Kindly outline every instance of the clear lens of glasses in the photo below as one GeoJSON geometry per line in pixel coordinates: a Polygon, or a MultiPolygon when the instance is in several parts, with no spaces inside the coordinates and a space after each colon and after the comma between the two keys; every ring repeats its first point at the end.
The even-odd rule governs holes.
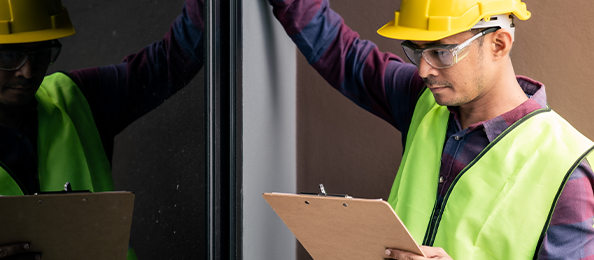
{"type": "Polygon", "coordinates": [[[433,67],[438,69],[447,68],[452,66],[464,57],[469,53],[469,46],[463,47],[456,55],[449,49],[437,47],[418,50],[413,49],[407,46],[403,46],[404,52],[414,65],[419,66],[421,58],[423,58],[433,67]]]}
{"type": "Polygon", "coordinates": [[[437,69],[449,68],[460,61],[469,54],[470,47],[472,42],[477,39],[487,34],[498,30],[500,27],[495,27],[484,30],[464,42],[460,44],[431,46],[426,48],[414,48],[409,40],[402,43],[403,50],[411,62],[418,67],[422,57],[433,67],[437,69]]]}
{"type": "Polygon", "coordinates": [[[61,48],[57,47],[49,48],[35,51],[27,52],[23,52],[8,50],[0,50],[0,69],[9,71],[16,70],[20,68],[30,59],[33,65],[40,68],[46,67],[52,64],[57,58],[60,52],[61,48]]]}
{"type": "Polygon", "coordinates": [[[443,68],[452,66],[454,63],[454,56],[451,51],[441,48],[431,48],[423,51],[422,54],[426,61],[436,68],[443,68]]]}
{"type": "Polygon", "coordinates": [[[413,65],[418,66],[419,66],[422,55],[421,51],[418,51],[414,49],[403,44],[402,46],[405,54],[412,63],[413,65]]]}

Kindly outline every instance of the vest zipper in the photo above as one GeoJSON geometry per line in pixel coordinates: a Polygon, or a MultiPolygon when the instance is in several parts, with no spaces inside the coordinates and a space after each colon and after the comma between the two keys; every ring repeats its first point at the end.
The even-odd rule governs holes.
{"type": "Polygon", "coordinates": [[[551,111],[550,106],[545,109],[539,109],[534,111],[520,119],[510,126],[505,130],[494,140],[490,143],[481,151],[477,157],[472,160],[456,177],[453,181],[445,195],[440,206],[436,197],[436,201],[430,222],[427,229],[423,243],[422,245],[433,246],[439,225],[446,205],[450,195],[455,185],[465,172],[466,172],[479,160],[495,145],[510,132],[522,123],[534,116],[538,114],[551,111]]]}
{"type": "Polygon", "coordinates": [[[436,202],[434,206],[434,208],[432,212],[430,222],[427,229],[423,242],[423,245],[428,245],[428,246],[432,244],[433,243],[429,244],[429,241],[437,223],[437,220],[441,211],[441,206],[443,205],[443,201],[442,204],[439,203],[437,198],[436,197],[436,202]]]}
{"type": "Polygon", "coordinates": [[[11,177],[17,184],[23,193],[25,195],[29,195],[29,193],[25,187],[16,176],[4,163],[0,161],[0,167],[4,169],[11,177]]]}

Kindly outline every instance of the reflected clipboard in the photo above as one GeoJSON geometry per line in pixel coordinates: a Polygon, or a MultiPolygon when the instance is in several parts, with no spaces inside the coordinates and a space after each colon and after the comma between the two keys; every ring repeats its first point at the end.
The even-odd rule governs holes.
{"type": "Polygon", "coordinates": [[[359,259],[381,260],[385,258],[385,248],[394,248],[423,255],[422,251],[399,218],[388,203],[380,199],[375,200],[367,199],[358,199],[347,196],[334,196],[326,195],[321,184],[322,194],[316,195],[302,195],[279,193],[263,193],[264,198],[315,260],[336,259],[359,259]]]}
{"type": "Polygon", "coordinates": [[[125,260],[127,256],[135,195],[131,192],[101,192],[97,193],[75,192],[57,192],[53,194],[47,194],[16,196],[0,196],[0,208],[2,212],[0,219],[2,230],[0,234],[0,246],[19,242],[30,242],[30,252],[41,252],[42,259],[48,260],[71,259],[104,260],[104,259],[125,260]]]}

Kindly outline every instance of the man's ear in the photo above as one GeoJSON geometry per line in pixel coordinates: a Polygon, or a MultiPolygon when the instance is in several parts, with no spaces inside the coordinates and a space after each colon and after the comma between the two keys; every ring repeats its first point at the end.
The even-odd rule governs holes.
{"type": "Polygon", "coordinates": [[[506,29],[500,29],[490,34],[489,41],[493,56],[493,61],[497,61],[508,55],[511,50],[513,43],[513,39],[511,33],[506,29]]]}

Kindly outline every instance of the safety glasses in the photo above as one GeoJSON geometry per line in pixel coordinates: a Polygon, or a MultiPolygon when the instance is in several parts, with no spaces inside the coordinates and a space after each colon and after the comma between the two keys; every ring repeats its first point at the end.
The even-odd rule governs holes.
{"type": "Polygon", "coordinates": [[[12,71],[20,69],[29,59],[31,61],[33,66],[40,68],[44,68],[50,65],[55,62],[61,51],[62,45],[57,41],[51,41],[53,42],[49,45],[36,50],[28,51],[23,51],[16,49],[8,47],[0,47],[0,70],[8,71],[12,71]]]}
{"type": "Polygon", "coordinates": [[[401,44],[407,57],[414,65],[419,66],[422,57],[429,64],[434,68],[439,69],[443,69],[448,68],[461,61],[469,52],[469,47],[473,41],[489,33],[497,31],[500,27],[494,27],[482,31],[471,38],[460,44],[441,45],[434,45],[423,48],[419,48],[410,41],[405,41],[401,44]]]}

